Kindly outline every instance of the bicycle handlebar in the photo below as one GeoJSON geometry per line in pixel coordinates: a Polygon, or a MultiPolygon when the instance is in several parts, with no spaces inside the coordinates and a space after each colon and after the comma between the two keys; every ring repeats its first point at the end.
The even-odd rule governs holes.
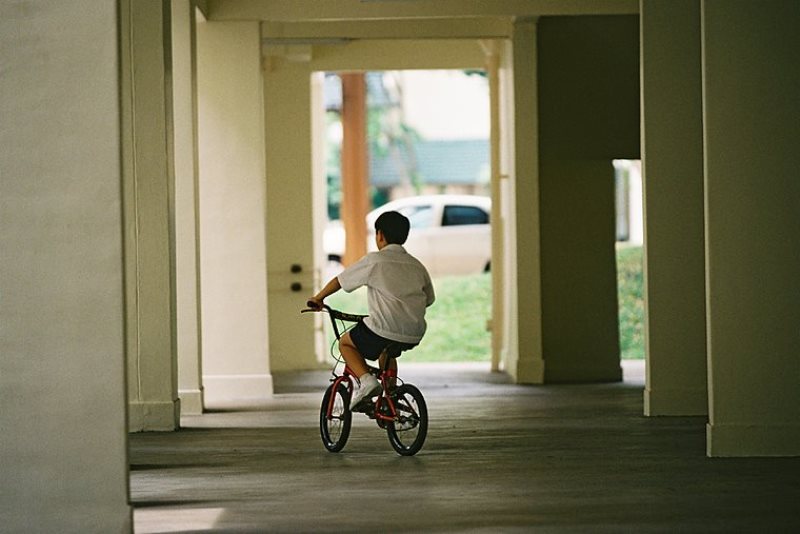
{"type": "Polygon", "coordinates": [[[367,315],[352,314],[343,312],[332,308],[324,303],[321,308],[316,308],[313,301],[307,301],[308,308],[301,310],[301,313],[312,312],[326,312],[330,314],[332,319],[337,319],[350,322],[358,322],[364,319],[367,315]]]}
{"type": "Polygon", "coordinates": [[[315,302],[312,300],[308,300],[306,303],[307,308],[302,310],[301,309],[301,313],[310,312],[317,312],[325,310],[325,309],[330,310],[329,306],[323,303],[321,308],[316,308],[315,306],[315,302]]]}

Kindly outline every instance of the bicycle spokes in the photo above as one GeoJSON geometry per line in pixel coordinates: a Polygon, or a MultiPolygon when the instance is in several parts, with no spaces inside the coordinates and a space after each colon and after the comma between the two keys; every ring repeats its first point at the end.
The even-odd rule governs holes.
{"type": "Polygon", "coordinates": [[[396,403],[397,415],[395,419],[395,426],[397,430],[410,430],[419,425],[420,418],[418,411],[408,402],[405,399],[396,403]]]}
{"type": "Polygon", "coordinates": [[[411,384],[405,384],[397,388],[397,399],[395,403],[396,415],[393,421],[387,422],[387,431],[390,443],[399,454],[407,456],[415,454],[419,451],[424,443],[427,433],[428,421],[427,408],[424,398],[419,390],[411,384]]]}
{"type": "Polygon", "coordinates": [[[324,394],[320,409],[320,432],[324,446],[331,452],[338,452],[345,446],[351,429],[352,415],[349,409],[350,393],[343,384],[333,383],[328,388],[324,394]]]}

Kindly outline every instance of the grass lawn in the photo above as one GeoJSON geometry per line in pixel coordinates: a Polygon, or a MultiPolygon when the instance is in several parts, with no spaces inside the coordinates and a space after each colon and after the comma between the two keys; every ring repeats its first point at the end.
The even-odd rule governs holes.
{"type": "MultiPolygon", "coordinates": [[[[428,310],[426,317],[428,328],[426,335],[418,347],[403,354],[402,360],[408,362],[490,361],[490,334],[486,329],[486,322],[490,316],[491,302],[491,274],[460,277],[444,277],[433,281],[437,297],[436,301],[428,310]]],[[[362,288],[350,294],[341,291],[326,300],[332,307],[357,313],[366,313],[366,289],[362,288]]]]}
{"type": "MultiPolygon", "coordinates": [[[[428,331],[420,345],[402,356],[403,361],[412,362],[489,361],[491,336],[485,327],[491,312],[491,275],[487,274],[459,277],[445,277],[433,280],[438,299],[427,313],[428,331]]],[[[642,296],[642,247],[625,247],[618,250],[617,258],[620,336],[622,359],[640,359],[644,357],[643,336],[644,308],[642,296]]],[[[332,307],[354,313],[367,313],[366,289],[362,288],[350,294],[341,291],[327,299],[332,307]]]]}

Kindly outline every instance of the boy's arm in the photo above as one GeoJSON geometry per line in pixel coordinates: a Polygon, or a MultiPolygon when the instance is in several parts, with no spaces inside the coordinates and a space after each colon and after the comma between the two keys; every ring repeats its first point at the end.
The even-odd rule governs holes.
{"type": "Polygon", "coordinates": [[[318,310],[322,308],[324,299],[330,295],[342,289],[348,292],[366,284],[372,265],[369,260],[369,254],[357,262],[344,269],[338,276],[332,279],[314,296],[308,299],[308,304],[312,307],[318,310]],[[343,282],[338,278],[342,278],[343,282]]]}
{"type": "Polygon", "coordinates": [[[423,290],[426,296],[426,307],[430,306],[434,303],[435,299],[435,294],[434,290],[433,285],[429,278],[428,278],[426,286],[424,286],[423,290]]]}
{"type": "Polygon", "coordinates": [[[312,307],[316,309],[321,309],[325,298],[330,295],[340,290],[341,286],[337,277],[333,277],[315,296],[308,298],[308,303],[313,305],[312,307]]]}

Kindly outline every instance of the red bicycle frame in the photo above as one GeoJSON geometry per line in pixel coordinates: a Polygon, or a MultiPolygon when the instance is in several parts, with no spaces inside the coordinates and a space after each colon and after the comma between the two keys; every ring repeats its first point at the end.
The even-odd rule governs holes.
{"type": "MultiPolygon", "coordinates": [[[[377,420],[379,425],[381,421],[394,421],[398,415],[395,404],[388,393],[390,385],[397,380],[397,371],[389,368],[381,370],[379,376],[381,391],[376,400],[371,414],[366,415],[377,420]],[[389,410],[380,410],[383,405],[389,410]]],[[[325,304],[320,310],[313,308],[313,303],[309,301],[309,309],[301,310],[301,312],[308,312],[325,310],[329,313],[335,337],[338,341],[342,335],[335,319],[353,322],[361,321],[365,316],[344,313],[333,310],[325,304]]],[[[337,391],[339,386],[346,382],[346,387],[352,396],[354,388],[353,380],[355,376],[349,366],[345,365],[343,373],[334,377],[332,392],[337,391]]],[[[329,399],[326,414],[327,419],[331,420],[336,395],[332,394],[329,399]]]]}
{"type": "MultiPolygon", "coordinates": [[[[397,377],[397,372],[392,369],[386,369],[381,372],[379,378],[382,388],[374,404],[374,418],[384,421],[394,421],[397,416],[397,412],[393,401],[387,393],[389,386],[389,382],[397,377]],[[382,413],[381,404],[384,399],[388,408],[388,413],[382,413]]],[[[336,377],[333,381],[333,391],[337,391],[340,384],[347,383],[346,388],[352,393],[354,387],[353,382],[354,374],[349,366],[345,366],[343,374],[336,377]]],[[[333,418],[333,409],[335,396],[331,395],[329,399],[326,416],[329,420],[333,418]]]]}

